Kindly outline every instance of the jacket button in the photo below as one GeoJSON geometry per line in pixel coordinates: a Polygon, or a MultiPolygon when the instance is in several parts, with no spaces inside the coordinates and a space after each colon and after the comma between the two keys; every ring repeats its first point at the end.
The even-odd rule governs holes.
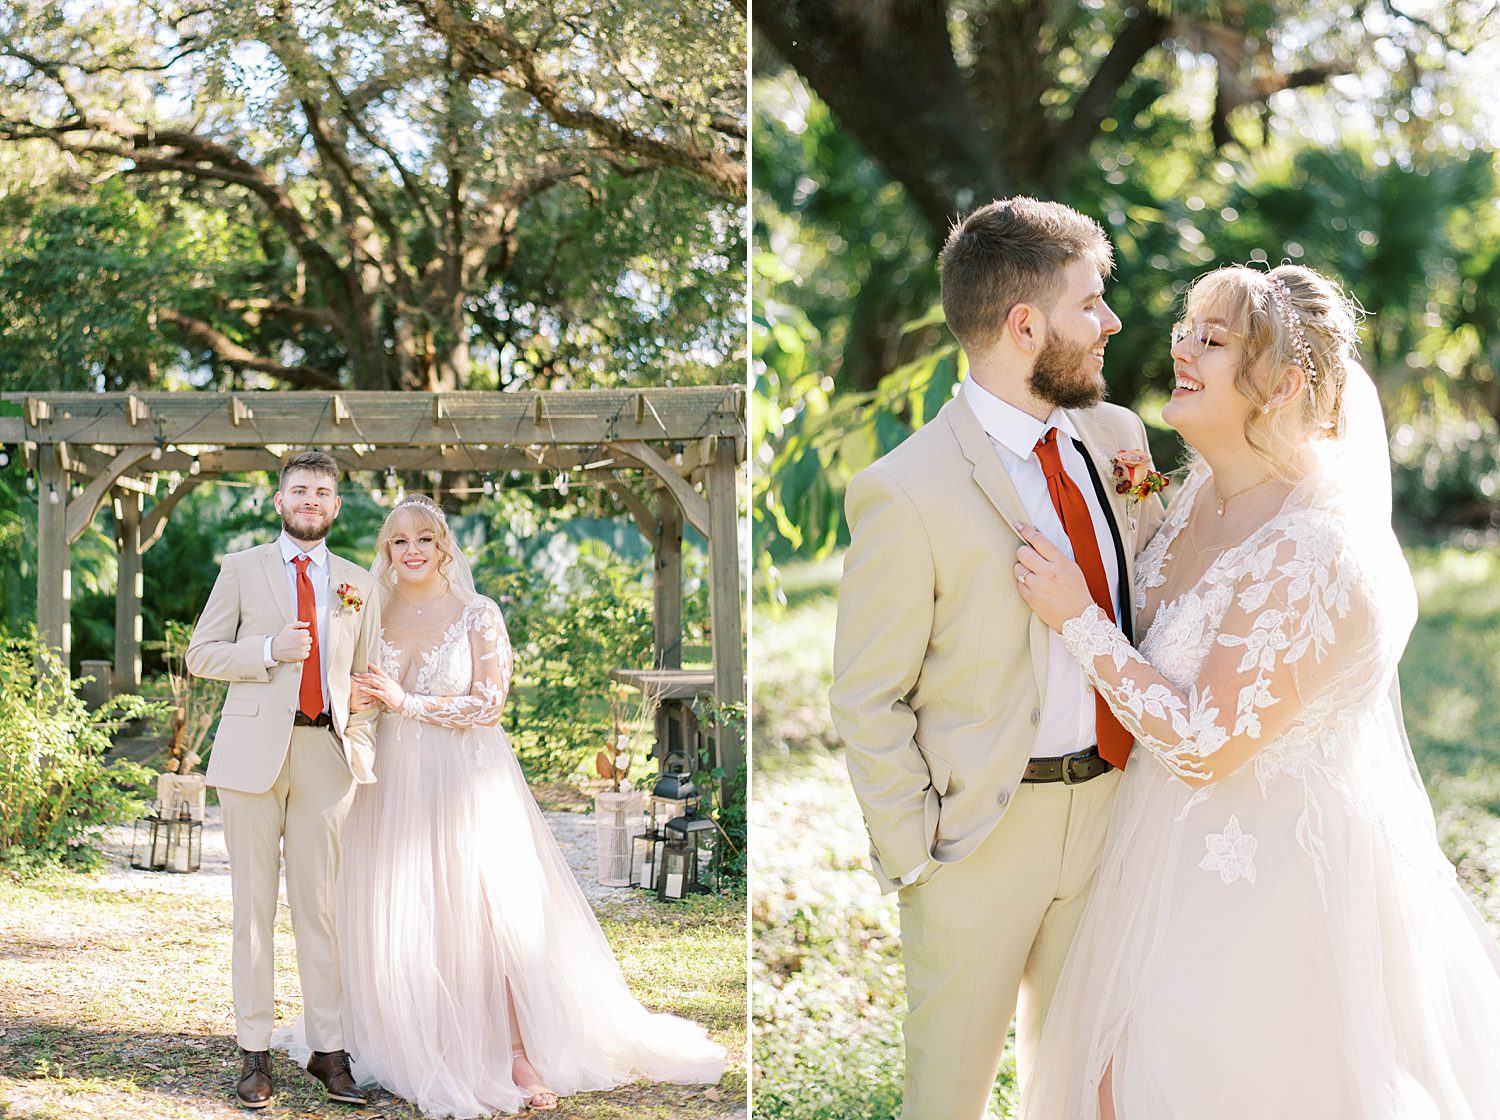
{"type": "Polygon", "coordinates": [[[1039,723],[1040,713],[1038,709],[1034,709],[1030,715],[1030,722],[1033,726],[1037,726],[1039,723]]]}
{"type": "Polygon", "coordinates": [[[1005,790],[1001,790],[997,796],[997,804],[1002,808],[1006,807],[1010,799],[1010,793],[1005,790]]]}

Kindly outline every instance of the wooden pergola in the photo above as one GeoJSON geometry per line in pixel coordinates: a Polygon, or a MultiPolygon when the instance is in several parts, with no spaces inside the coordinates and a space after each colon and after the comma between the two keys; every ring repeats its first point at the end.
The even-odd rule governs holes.
{"type": "MultiPolygon", "coordinates": [[[[278,470],[285,454],[314,447],[331,453],[347,472],[438,471],[488,476],[513,471],[557,473],[600,483],[617,495],[651,545],[654,557],[654,669],[681,669],[682,625],[682,545],[684,525],[692,526],[708,542],[714,700],[720,703],[744,702],[744,664],[737,481],[746,455],[745,393],[742,385],[704,387],[502,393],[322,392],[7,393],[0,400],[20,404],[23,416],[0,416],[0,443],[16,445],[38,480],[37,620],[40,633],[69,663],[72,548],[107,499],[114,502],[118,567],[113,688],[123,692],[140,687],[142,556],[158,541],[173,510],[188,491],[226,474],[278,470]]],[[[730,772],[743,761],[743,744],[731,735],[720,734],[718,763],[730,772]]]]}

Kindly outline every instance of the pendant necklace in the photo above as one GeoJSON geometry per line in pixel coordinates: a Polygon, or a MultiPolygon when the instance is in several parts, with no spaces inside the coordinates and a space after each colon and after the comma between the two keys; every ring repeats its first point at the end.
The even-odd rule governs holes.
{"type": "Polygon", "coordinates": [[[422,615],[425,608],[431,605],[444,597],[441,593],[420,606],[403,594],[398,589],[395,594],[413,608],[418,617],[422,615]]]}
{"type": "MultiPolygon", "coordinates": [[[[1217,504],[1217,517],[1222,518],[1225,514],[1227,502],[1272,481],[1272,477],[1268,476],[1253,484],[1229,495],[1220,497],[1217,504]]],[[[1217,487],[1215,483],[1215,492],[1218,493],[1217,487]]]]}

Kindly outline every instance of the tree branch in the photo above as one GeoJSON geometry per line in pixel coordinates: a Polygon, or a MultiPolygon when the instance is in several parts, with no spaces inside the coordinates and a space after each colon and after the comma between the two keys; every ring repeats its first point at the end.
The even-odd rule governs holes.
{"type": "Polygon", "coordinates": [[[878,4],[850,4],[842,0],[801,0],[755,5],[754,24],[839,118],[844,127],[901,186],[928,224],[935,241],[940,241],[955,216],[985,202],[1014,193],[1013,173],[997,157],[983,117],[953,55],[944,0],[893,0],[878,4]]]}
{"type": "Polygon", "coordinates": [[[747,196],[747,172],[743,153],[717,151],[710,145],[669,142],[595,111],[567,104],[560,86],[540,68],[535,51],[524,44],[498,19],[473,20],[453,15],[446,5],[419,3],[415,5],[428,26],[457,46],[471,76],[489,78],[527,93],[557,125],[587,132],[605,142],[620,155],[690,172],[707,182],[716,192],[734,202],[744,202],[747,196]]]}
{"type": "Polygon", "coordinates": [[[1047,183],[1051,193],[1058,193],[1076,161],[1084,155],[1098,134],[1100,126],[1115,108],[1120,91],[1145,56],[1163,42],[1171,29],[1171,21],[1152,9],[1139,8],[1129,15],[1107,54],[1085,90],[1076,101],[1068,118],[1057,130],[1045,161],[1047,183]]]}
{"type": "Polygon", "coordinates": [[[301,365],[290,366],[263,358],[246,349],[206,322],[186,316],[171,310],[158,311],[159,318],[178,327],[189,341],[208,349],[222,362],[235,368],[267,373],[298,387],[310,389],[337,389],[341,387],[337,379],[322,371],[301,365]]]}

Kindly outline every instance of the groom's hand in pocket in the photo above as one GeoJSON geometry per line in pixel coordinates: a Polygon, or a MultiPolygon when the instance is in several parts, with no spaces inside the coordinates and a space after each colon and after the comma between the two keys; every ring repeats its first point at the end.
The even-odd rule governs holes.
{"type": "Polygon", "coordinates": [[[311,654],[312,640],[309,629],[310,623],[299,620],[287,624],[273,639],[271,647],[271,655],[276,662],[302,662],[311,654]]]}

